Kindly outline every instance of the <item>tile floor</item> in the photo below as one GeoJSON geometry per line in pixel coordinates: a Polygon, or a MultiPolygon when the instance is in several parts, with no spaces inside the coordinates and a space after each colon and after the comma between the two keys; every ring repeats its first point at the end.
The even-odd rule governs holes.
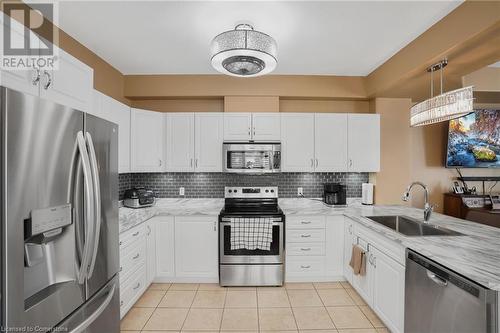
{"type": "Polygon", "coordinates": [[[121,333],[156,333],[168,331],[181,332],[264,332],[359,333],[368,333],[389,332],[379,319],[347,282],[330,282],[328,283],[291,283],[279,288],[223,288],[215,284],[152,284],[121,322],[121,333]]]}

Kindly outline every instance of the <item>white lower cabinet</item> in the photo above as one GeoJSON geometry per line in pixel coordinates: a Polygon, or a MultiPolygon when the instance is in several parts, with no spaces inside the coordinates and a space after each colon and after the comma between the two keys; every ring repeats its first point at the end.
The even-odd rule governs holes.
{"type": "Polygon", "coordinates": [[[155,225],[155,234],[156,256],[156,275],[155,279],[159,282],[167,282],[175,276],[175,260],[174,256],[175,246],[175,225],[173,216],[158,216],[151,219],[155,225]]]}
{"type": "Polygon", "coordinates": [[[156,219],[152,218],[146,222],[146,252],[147,256],[146,260],[147,272],[147,280],[148,284],[152,283],[156,276],[156,219]]]}
{"type": "Polygon", "coordinates": [[[216,216],[184,216],[175,218],[175,274],[177,278],[202,278],[213,279],[218,282],[218,220],[216,216]]]}
{"type": "Polygon", "coordinates": [[[343,232],[344,224],[342,215],[336,216],[287,216],[286,227],[286,281],[290,282],[297,281],[323,281],[342,280],[343,262],[343,232]]]}
{"type": "MultiPolygon", "coordinates": [[[[351,269],[352,283],[353,287],[380,318],[391,332],[404,332],[404,300],[405,278],[405,269],[403,257],[404,248],[386,239],[381,239],[379,235],[374,232],[367,232],[368,229],[357,224],[351,221],[351,229],[347,223],[346,240],[351,237],[349,231],[353,233],[353,244],[357,244],[363,247],[366,251],[367,258],[366,263],[366,273],[364,276],[358,275],[352,275],[351,269]],[[398,257],[398,261],[394,259],[398,257]]],[[[346,245],[344,252],[348,250],[346,245]]]]}
{"type": "Polygon", "coordinates": [[[345,217],[344,222],[344,234],[343,267],[343,273],[345,278],[348,282],[352,284],[353,274],[352,268],[349,265],[351,257],[352,251],[352,246],[354,243],[353,227],[353,223],[351,219],[345,217]]]}

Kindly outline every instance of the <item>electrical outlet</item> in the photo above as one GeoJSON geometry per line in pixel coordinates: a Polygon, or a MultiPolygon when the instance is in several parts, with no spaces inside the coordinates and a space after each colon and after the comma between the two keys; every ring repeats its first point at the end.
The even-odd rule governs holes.
{"type": "Polygon", "coordinates": [[[180,187],[179,190],[179,194],[180,196],[184,196],[185,194],[185,188],[184,187],[180,187]]]}
{"type": "Polygon", "coordinates": [[[302,187],[298,187],[297,190],[297,195],[299,196],[303,196],[303,189],[302,187]]]}

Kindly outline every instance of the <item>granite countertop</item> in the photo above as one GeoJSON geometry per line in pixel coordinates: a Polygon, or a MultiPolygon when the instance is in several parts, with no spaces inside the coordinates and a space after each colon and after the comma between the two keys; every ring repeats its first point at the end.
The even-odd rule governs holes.
{"type": "MultiPolygon", "coordinates": [[[[434,213],[431,218],[430,222],[464,234],[464,236],[441,236],[411,237],[405,236],[367,219],[366,216],[379,215],[404,215],[423,220],[423,210],[402,206],[363,206],[357,201],[349,201],[347,207],[329,207],[318,201],[307,199],[280,199],[279,204],[286,215],[344,215],[352,219],[389,239],[426,256],[456,272],[490,289],[500,291],[500,229],[443,215],[434,213]]],[[[139,224],[156,215],[218,215],[224,204],[224,199],[158,199],[155,206],[148,208],[140,209],[120,208],[120,233],[139,224]]]]}

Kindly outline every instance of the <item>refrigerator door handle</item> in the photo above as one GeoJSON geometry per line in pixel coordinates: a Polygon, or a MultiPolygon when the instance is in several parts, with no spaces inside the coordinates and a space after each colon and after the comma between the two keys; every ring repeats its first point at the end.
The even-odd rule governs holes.
{"type": "Polygon", "coordinates": [[[94,226],[93,247],[92,254],[89,268],[87,278],[91,278],[94,270],[98,249],[100,233],[101,223],[101,207],[100,186],[100,182],[98,168],[97,159],[93,142],[91,134],[87,132],[86,135],[86,140],[88,148],[92,173],[92,179],[94,187],[94,211],[95,217],[94,226]]]}
{"type": "Polygon", "coordinates": [[[81,131],[77,133],[77,143],[83,168],[85,208],[86,207],[84,223],[85,227],[85,238],[83,250],[83,255],[78,274],[78,283],[83,285],[89,265],[90,254],[90,245],[92,236],[94,232],[93,228],[94,224],[89,222],[94,216],[93,189],[91,177],[90,161],[88,155],[84,137],[81,131]]]}
{"type": "Polygon", "coordinates": [[[108,306],[112,299],[114,295],[116,287],[116,284],[114,284],[108,293],[108,294],[102,304],[97,308],[95,312],[88,316],[86,320],[80,323],[77,327],[70,331],[70,333],[78,333],[82,332],[94,322],[104,311],[108,306]]]}

